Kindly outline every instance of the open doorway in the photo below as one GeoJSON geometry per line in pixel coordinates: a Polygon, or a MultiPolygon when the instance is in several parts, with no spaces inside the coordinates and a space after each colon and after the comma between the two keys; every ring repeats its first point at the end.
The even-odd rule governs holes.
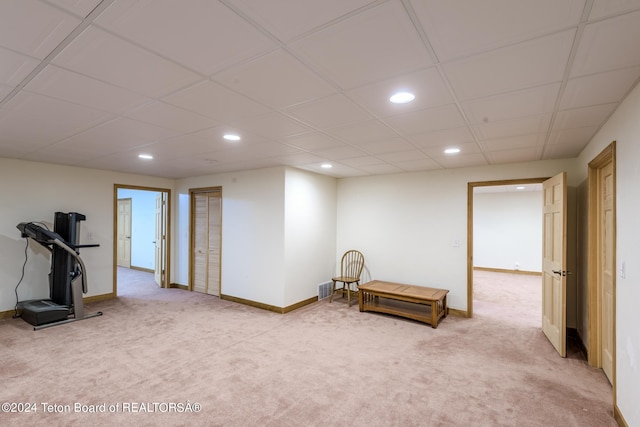
{"type": "Polygon", "coordinates": [[[542,324],[542,271],[543,201],[542,184],[536,183],[480,186],[474,187],[473,202],[473,299],[475,314],[496,317],[507,323],[518,323],[533,327],[540,328],[542,324]]]}
{"type": "MultiPolygon", "coordinates": [[[[475,210],[474,205],[475,196],[476,192],[486,194],[499,194],[495,191],[499,190],[503,193],[508,191],[519,192],[518,187],[523,187],[530,190],[537,189],[537,186],[542,184],[547,178],[535,178],[529,179],[495,181],[468,183],[468,254],[467,273],[468,281],[467,304],[467,317],[473,317],[474,308],[474,274],[476,266],[484,267],[476,263],[476,251],[474,239],[475,234],[474,219],[475,210]]],[[[512,253],[507,253],[505,257],[500,258],[494,257],[484,261],[480,259],[480,263],[489,262],[499,267],[493,267],[494,271],[501,272],[516,271],[516,264],[518,264],[517,271],[528,271],[535,272],[537,265],[529,262],[530,256],[527,255],[527,260],[525,265],[523,260],[511,258],[512,253]]],[[[542,250],[539,251],[537,260],[541,263],[542,257],[542,250]]],[[[539,212],[541,215],[542,209],[542,195],[540,195],[540,201],[539,212]]],[[[489,243],[495,245],[495,239],[489,243]]],[[[527,253],[523,253],[518,256],[523,256],[527,253]]],[[[540,232],[540,240],[543,234],[540,232]]],[[[506,252],[503,248],[502,253],[506,252]]]]}
{"type": "Polygon", "coordinates": [[[114,188],[114,278],[113,293],[117,296],[123,293],[126,286],[135,278],[136,283],[144,282],[156,287],[164,288],[169,287],[169,262],[170,242],[168,233],[170,221],[170,189],[120,185],[116,184],[114,188]]]}

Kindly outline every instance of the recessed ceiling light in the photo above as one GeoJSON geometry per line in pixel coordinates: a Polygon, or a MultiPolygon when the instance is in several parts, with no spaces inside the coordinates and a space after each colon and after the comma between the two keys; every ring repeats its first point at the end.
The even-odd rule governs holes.
{"type": "Polygon", "coordinates": [[[523,190],[526,188],[523,186],[519,186],[515,188],[518,190],[523,190]]]}
{"type": "Polygon", "coordinates": [[[148,154],[140,154],[137,156],[141,159],[149,160],[153,159],[153,156],[148,154]]]}
{"type": "Polygon", "coordinates": [[[447,148],[449,149],[445,149],[444,152],[446,154],[455,154],[460,153],[461,150],[458,148],[447,148]]]}
{"type": "Polygon", "coordinates": [[[410,102],[414,100],[415,99],[415,95],[411,93],[407,92],[398,92],[393,95],[389,98],[390,102],[398,104],[402,104],[410,102]]]}
{"type": "Polygon", "coordinates": [[[239,135],[235,134],[230,134],[228,133],[223,136],[224,139],[231,141],[238,141],[241,139],[239,135]]]}
{"type": "Polygon", "coordinates": [[[328,163],[325,163],[320,166],[325,169],[329,169],[332,168],[332,165],[328,163]]]}

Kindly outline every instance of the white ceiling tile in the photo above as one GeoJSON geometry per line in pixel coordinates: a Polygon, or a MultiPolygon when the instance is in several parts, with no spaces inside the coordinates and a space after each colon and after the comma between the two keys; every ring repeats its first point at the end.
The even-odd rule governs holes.
{"type": "Polygon", "coordinates": [[[371,174],[381,175],[384,174],[391,174],[403,172],[403,170],[396,166],[390,164],[382,163],[383,164],[365,165],[358,167],[358,169],[362,170],[371,174]]]}
{"type": "Polygon", "coordinates": [[[64,101],[22,91],[3,107],[0,116],[0,141],[12,141],[27,149],[32,149],[74,134],[106,120],[113,116],[107,113],[69,103],[64,101]]]}
{"type": "Polygon", "coordinates": [[[9,86],[15,87],[38,66],[39,61],[24,55],[0,47],[0,84],[5,84],[9,86]]]}
{"type": "Polygon", "coordinates": [[[404,75],[398,76],[379,82],[363,86],[347,92],[347,94],[370,111],[380,117],[384,117],[453,103],[454,99],[436,67],[404,75]],[[395,92],[405,91],[413,93],[416,97],[412,102],[404,104],[394,104],[388,100],[395,92]]]}
{"type": "Polygon", "coordinates": [[[337,163],[332,163],[333,167],[330,169],[323,169],[321,165],[324,162],[315,162],[310,164],[298,165],[296,166],[297,168],[329,176],[342,177],[350,177],[365,176],[370,174],[360,169],[353,168],[348,166],[337,163]]]}
{"type": "Polygon", "coordinates": [[[214,76],[215,80],[266,105],[276,108],[282,108],[332,94],[337,92],[330,84],[323,80],[297,60],[283,50],[277,50],[255,60],[232,67],[214,76]]]}
{"type": "Polygon", "coordinates": [[[640,43],[634,42],[640,39],[640,26],[638,22],[640,18],[640,11],[585,25],[580,44],[576,53],[571,72],[571,77],[579,76],[622,68],[640,65],[640,43]]]}
{"type": "Polygon", "coordinates": [[[640,75],[640,67],[632,67],[623,69],[570,79],[565,88],[559,108],[564,109],[621,101],[636,83],[640,75]]]}
{"type": "Polygon", "coordinates": [[[378,154],[377,157],[386,162],[394,163],[399,162],[403,162],[428,158],[424,153],[418,150],[413,149],[413,150],[393,152],[378,154]]]}
{"type": "Polygon", "coordinates": [[[322,74],[326,76],[345,90],[390,77],[402,72],[406,73],[431,66],[433,62],[400,2],[387,2],[330,26],[290,45],[291,49],[322,74]]]}
{"type": "Polygon", "coordinates": [[[525,148],[537,147],[541,148],[544,144],[546,137],[546,133],[537,133],[539,134],[521,135],[517,136],[486,140],[481,142],[482,146],[486,147],[488,151],[492,151],[509,150],[525,148]]]}
{"type": "Polygon", "coordinates": [[[520,118],[528,116],[538,116],[552,112],[555,106],[560,87],[559,83],[510,93],[463,102],[462,106],[472,124],[480,124],[512,119],[520,118]]]}
{"type": "Polygon", "coordinates": [[[636,0],[595,0],[591,9],[589,17],[590,20],[596,20],[601,18],[635,10],[640,9],[640,3],[636,0]]]}
{"type": "Polygon", "coordinates": [[[34,0],[3,1],[0,17],[0,45],[27,55],[41,59],[45,58],[54,48],[76,28],[80,22],[78,18],[61,11],[50,5],[34,0]]]}
{"type": "Polygon", "coordinates": [[[442,65],[459,100],[468,100],[496,94],[558,82],[562,80],[574,37],[575,29],[532,40],[442,65]]]}
{"type": "Polygon", "coordinates": [[[586,145],[582,143],[578,141],[564,144],[555,144],[546,146],[543,154],[542,159],[551,159],[572,158],[577,157],[585,146],[586,145]]]}
{"type": "Polygon", "coordinates": [[[6,96],[13,90],[13,87],[0,84],[0,102],[6,96]]]}
{"type": "Polygon", "coordinates": [[[231,123],[232,126],[238,129],[241,133],[247,131],[268,138],[277,139],[289,137],[306,133],[312,132],[312,129],[289,118],[278,113],[269,113],[264,115],[243,119],[231,123]]]}
{"type": "Polygon", "coordinates": [[[453,158],[463,156],[468,156],[472,154],[478,153],[482,152],[478,146],[475,142],[468,142],[464,143],[447,143],[437,147],[435,146],[421,149],[428,156],[434,159],[449,158],[453,158]],[[462,151],[457,154],[449,154],[445,153],[445,150],[451,148],[458,148],[462,151]]]}
{"type": "Polygon", "coordinates": [[[317,150],[313,153],[319,156],[327,159],[339,161],[339,160],[357,157],[363,157],[366,153],[353,147],[344,145],[345,146],[331,148],[327,149],[317,150]]]}
{"type": "Polygon", "coordinates": [[[454,156],[450,156],[434,157],[434,160],[444,167],[449,168],[471,167],[474,166],[483,166],[488,164],[484,156],[480,153],[473,153],[469,154],[459,154],[454,156]]]}
{"type": "Polygon", "coordinates": [[[82,18],[86,17],[102,0],[45,0],[48,2],[56,5],[82,18]]]}
{"type": "Polygon", "coordinates": [[[269,112],[268,108],[213,81],[206,80],[176,92],[163,98],[164,101],[180,107],[212,118],[224,123],[247,117],[263,114],[269,112]]]}
{"type": "Polygon", "coordinates": [[[387,118],[387,122],[396,130],[404,135],[412,135],[434,131],[460,127],[465,125],[464,119],[455,105],[452,104],[447,106],[412,112],[387,118]]]}
{"type": "Polygon", "coordinates": [[[201,79],[201,77],[185,68],[137,46],[123,40],[95,27],[89,27],[63,50],[52,62],[57,65],[132,91],[152,97],[162,96],[201,79]]]}
{"type": "Polygon", "coordinates": [[[367,153],[376,155],[380,154],[401,151],[415,150],[415,147],[403,139],[398,137],[393,138],[354,144],[359,148],[367,153]]]}
{"type": "Polygon", "coordinates": [[[281,139],[281,142],[308,151],[312,151],[343,146],[343,143],[325,135],[317,132],[309,133],[298,136],[281,139]]]}
{"type": "Polygon", "coordinates": [[[432,159],[428,158],[422,158],[406,161],[400,162],[396,162],[395,165],[406,171],[421,171],[441,169],[442,168],[437,162],[432,159]]]}
{"type": "Polygon", "coordinates": [[[328,133],[337,137],[348,143],[358,144],[398,137],[398,135],[395,131],[380,121],[374,120],[352,124],[329,130],[328,133]]]}
{"type": "Polygon", "coordinates": [[[517,119],[508,120],[484,123],[474,126],[476,134],[480,140],[495,139],[502,138],[510,136],[514,136],[539,133],[546,133],[549,127],[551,117],[551,113],[538,116],[529,116],[517,119]]]}
{"type": "Polygon", "coordinates": [[[321,128],[330,127],[337,127],[352,122],[357,122],[367,120],[373,117],[359,106],[342,94],[335,94],[321,99],[311,101],[291,107],[285,110],[286,114],[294,117],[312,126],[321,128]]]}
{"type": "Polygon", "coordinates": [[[258,23],[281,41],[287,41],[336,19],[354,10],[364,7],[368,4],[373,3],[372,0],[324,0],[320,2],[316,0],[299,0],[295,1],[283,0],[271,0],[266,2],[247,0],[227,0],[226,2],[241,10],[250,16],[258,23]]]}
{"type": "Polygon", "coordinates": [[[383,164],[384,162],[378,158],[373,156],[364,156],[362,157],[358,157],[346,159],[341,160],[341,163],[345,165],[358,168],[359,167],[366,166],[383,164]]]}
{"type": "Polygon", "coordinates": [[[291,166],[295,166],[313,164],[319,164],[325,160],[317,155],[305,152],[301,152],[299,153],[289,154],[282,156],[277,157],[283,164],[291,166]]]}
{"type": "Polygon", "coordinates": [[[176,61],[202,74],[209,75],[238,61],[243,60],[276,47],[274,42],[220,2],[205,0],[191,0],[188,4],[171,0],[143,0],[135,2],[126,1],[116,2],[96,19],[96,24],[118,33],[124,37],[176,61]]]}
{"type": "Polygon", "coordinates": [[[228,145],[221,141],[217,140],[213,140],[192,135],[181,135],[144,146],[145,151],[154,156],[154,158],[163,161],[169,161],[184,158],[201,158],[201,154],[223,149],[228,145]]]}
{"type": "Polygon", "coordinates": [[[437,147],[445,145],[466,143],[475,141],[473,135],[467,127],[460,127],[418,134],[409,136],[407,139],[416,145],[423,148],[433,147],[437,147]]]}
{"type": "Polygon", "coordinates": [[[564,129],[583,127],[602,124],[607,117],[614,111],[618,104],[603,104],[595,106],[576,108],[568,110],[559,111],[556,116],[553,126],[552,131],[564,129]]]}
{"type": "Polygon", "coordinates": [[[542,151],[542,146],[538,147],[533,147],[491,152],[487,155],[492,164],[516,163],[519,162],[528,162],[540,160],[542,151]]]}
{"type": "Polygon", "coordinates": [[[540,0],[536,1],[524,0],[486,0],[475,2],[464,2],[432,0],[411,0],[414,9],[440,61],[444,62],[453,58],[484,50],[492,49],[522,41],[533,37],[551,33],[578,24],[584,7],[585,0],[540,0]]]}
{"type": "Polygon", "coordinates": [[[55,145],[72,149],[99,154],[111,154],[117,151],[130,149],[175,136],[176,132],[163,128],[127,118],[116,118],[59,142],[55,145]]]}
{"type": "Polygon", "coordinates": [[[548,139],[549,144],[572,144],[581,145],[582,148],[588,143],[598,129],[597,125],[588,127],[564,129],[551,132],[548,139]]]}
{"type": "Polygon", "coordinates": [[[149,98],[121,88],[49,64],[39,74],[26,85],[25,90],[41,94],[112,113],[120,113],[149,101],[149,98]]]}
{"type": "Polygon", "coordinates": [[[215,120],[162,102],[151,102],[127,113],[126,116],[144,122],[186,133],[193,132],[212,127],[218,124],[215,120]]]}

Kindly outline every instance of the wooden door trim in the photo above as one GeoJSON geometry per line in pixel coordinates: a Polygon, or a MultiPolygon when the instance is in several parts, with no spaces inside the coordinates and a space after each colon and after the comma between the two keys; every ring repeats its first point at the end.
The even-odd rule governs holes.
{"type": "MultiPolygon", "coordinates": [[[[600,249],[598,235],[599,229],[598,222],[599,196],[598,189],[599,170],[611,162],[613,177],[613,208],[614,212],[613,219],[613,264],[617,270],[616,245],[616,235],[617,231],[616,220],[616,141],[614,141],[588,163],[588,221],[587,282],[588,343],[587,356],[589,365],[598,368],[602,368],[601,346],[602,348],[600,323],[601,311],[601,285],[598,275],[598,268],[590,268],[598,262],[600,249]]],[[[615,298],[617,272],[613,277],[613,290],[614,294],[613,303],[613,339],[614,343],[613,350],[612,384],[614,404],[616,396],[616,298],[615,298]]]]}
{"type": "MultiPolygon", "coordinates": [[[[189,247],[188,290],[193,292],[194,280],[194,265],[195,261],[193,255],[195,243],[195,199],[194,195],[201,193],[212,193],[219,192],[222,200],[222,186],[216,186],[214,187],[208,187],[192,188],[188,190],[189,192],[189,247]]],[[[220,259],[219,286],[219,295],[221,295],[221,287],[222,283],[221,278],[221,273],[222,267],[220,259]]],[[[222,234],[220,235],[220,244],[222,249],[222,234]]],[[[222,229],[222,222],[223,218],[220,219],[221,225],[221,231],[222,229]]],[[[220,258],[221,256],[222,250],[220,252],[220,258]]]]}
{"type": "MultiPolygon", "coordinates": [[[[166,279],[164,285],[168,288],[170,281],[170,268],[171,264],[170,260],[171,246],[171,205],[171,189],[165,188],[138,186],[122,184],[114,184],[113,207],[113,241],[117,243],[117,220],[118,214],[117,210],[118,190],[121,189],[138,190],[156,192],[162,192],[167,194],[167,207],[166,228],[167,232],[166,239],[165,268],[165,275],[166,279]]],[[[112,296],[117,297],[117,248],[115,244],[113,246],[113,266],[112,270],[113,284],[112,296]]]]}
{"type": "Polygon", "coordinates": [[[497,186],[513,185],[538,184],[546,181],[550,177],[543,177],[539,178],[528,178],[505,180],[500,180],[473,182],[468,182],[467,213],[467,308],[466,313],[458,313],[470,318],[473,317],[473,200],[474,190],[476,187],[497,186]]]}

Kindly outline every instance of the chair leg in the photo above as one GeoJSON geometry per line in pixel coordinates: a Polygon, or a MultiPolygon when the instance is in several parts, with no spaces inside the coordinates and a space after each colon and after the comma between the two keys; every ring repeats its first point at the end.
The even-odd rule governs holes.
{"type": "Polygon", "coordinates": [[[347,292],[348,306],[349,308],[351,305],[351,284],[349,283],[346,284],[347,288],[347,292]]]}
{"type": "Polygon", "coordinates": [[[335,289],[336,281],[333,281],[331,294],[330,299],[330,303],[332,302],[334,293],[335,293],[335,289]]]}

